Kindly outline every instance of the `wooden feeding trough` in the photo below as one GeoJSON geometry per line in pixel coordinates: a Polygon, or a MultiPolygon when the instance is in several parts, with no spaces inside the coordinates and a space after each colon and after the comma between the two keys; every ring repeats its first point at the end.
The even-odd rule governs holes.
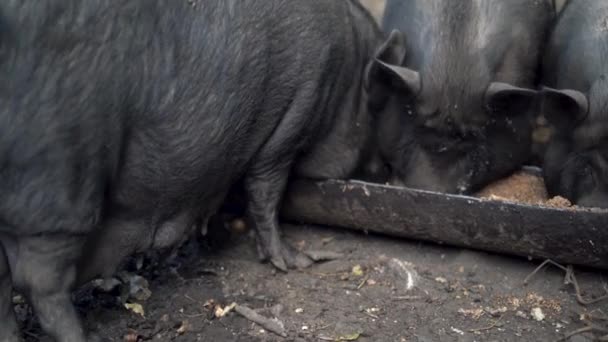
{"type": "Polygon", "coordinates": [[[604,269],[608,269],[608,210],[572,208],[555,208],[454,195],[355,181],[341,181],[333,180],[320,182],[299,180],[291,183],[283,203],[282,214],[284,219],[298,222],[340,227],[469,248],[539,259],[549,258],[560,263],[582,265],[604,269]]]}

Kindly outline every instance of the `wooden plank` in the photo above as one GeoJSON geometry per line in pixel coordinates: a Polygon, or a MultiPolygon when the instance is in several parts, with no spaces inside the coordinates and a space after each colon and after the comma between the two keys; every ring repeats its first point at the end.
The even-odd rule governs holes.
{"type": "Polygon", "coordinates": [[[608,210],[561,209],[486,200],[464,196],[451,195],[355,181],[330,181],[318,182],[298,180],[291,183],[282,206],[282,215],[285,219],[297,222],[341,227],[463,247],[540,259],[550,258],[558,262],[608,269],[608,210]]]}

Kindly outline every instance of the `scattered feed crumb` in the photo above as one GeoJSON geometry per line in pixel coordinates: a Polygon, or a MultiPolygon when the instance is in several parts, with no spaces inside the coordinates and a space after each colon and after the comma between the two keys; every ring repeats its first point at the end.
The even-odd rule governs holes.
{"type": "Polygon", "coordinates": [[[531,310],[531,315],[534,320],[539,321],[543,321],[545,318],[545,316],[541,308],[537,307],[536,307],[531,310]]]}
{"type": "Polygon", "coordinates": [[[544,203],[546,206],[558,208],[569,208],[573,207],[572,203],[567,199],[563,197],[559,196],[555,196],[544,203]]]}

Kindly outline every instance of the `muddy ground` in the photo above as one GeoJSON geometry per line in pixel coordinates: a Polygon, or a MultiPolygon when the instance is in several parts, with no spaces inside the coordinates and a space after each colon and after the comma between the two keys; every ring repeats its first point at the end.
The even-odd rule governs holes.
{"type": "MultiPolygon", "coordinates": [[[[250,234],[236,234],[212,243],[194,241],[182,248],[177,258],[170,262],[145,259],[139,273],[148,280],[151,297],[146,300],[128,299],[130,303],[141,304],[144,317],[124,307],[118,290],[106,293],[89,284],[74,296],[88,329],[111,341],[361,341],[556,341],[567,333],[583,327],[586,315],[600,316],[608,314],[608,300],[587,307],[577,304],[572,286],[564,284],[564,273],[556,268],[542,269],[526,287],[522,282],[537,266],[538,262],[434,245],[320,227],[285,225],[287,240],[304,250],[321,250],[343,253],[342,259],[317,264],[305,271],[277,272],[269,265],[257,262],[254,241],[250,234]],[[215,311],[234,302],[254,309],[264,316],[278,318],[284,325],[287,337],[280,337],[249,321],[233,311],[220,318],[215,317],[215,311]]],[[[603,295],[608,288],[608,274],[597,271],[575,269],[582,293],[587,299],[603,295]]],[[[29,341],[47,341],[25,304],[18,304],[17,309],[29,341]]],[[[592,335],[578,335],[570,341],[592,341],[592,335]]]]}

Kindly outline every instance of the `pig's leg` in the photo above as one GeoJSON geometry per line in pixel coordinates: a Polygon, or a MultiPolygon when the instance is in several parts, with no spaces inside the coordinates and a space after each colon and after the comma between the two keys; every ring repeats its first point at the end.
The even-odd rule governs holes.
{"type": "Polygon", "coordinates": [[[279,206],[285,189],[290,170],[298,150],[301,146],[302,132],[309,123],[311,116],[303,109],[315,102],[313,98],[301,95],[289,110],[264,146],[256,156],[254,162],[248,172],[245,185],[248,196],[248,214],[258,235],[258,246],[262,259],[269,259],[274,266],[284,271],[292,267],[302,268],[310,266],[313,262],[308,257],[283,242],[281,238],[278,217],[279,206]]]}
{"type": "Polygon", "coordinates": [[[14,315],[12,301],[12,284],[10,268],[8,262],[4,249],[0,242],[0,341],[13,342],[19,341],[18,332],[18,326],[14,315]]]}
{"type": "Polygon", "coordinates": [[[28,237],[19,239],[19,253],[16,266],[13,270],[13,280],[17,287],[25,290],[44,330],[59,342],[86,342],[85,335],[76,311],[71,300],[71,293],[76,277],[76,262],[79,257],[84,241],[83,236],[71,236],[59,234],[43,237],[28,237]]]}

